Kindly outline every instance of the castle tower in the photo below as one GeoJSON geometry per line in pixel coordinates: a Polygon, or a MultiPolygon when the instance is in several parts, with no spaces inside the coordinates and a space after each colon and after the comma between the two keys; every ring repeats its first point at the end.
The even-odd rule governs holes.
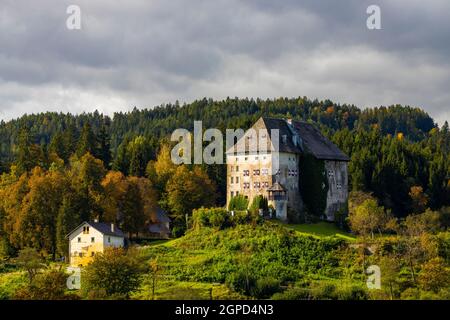
{"type": "Polygon", "coordinates": [[[287,193],[285,189],[279,182],[275,182],[271,187],[267,189],[268,195],[268,199],[269,205],[271,205],[275,208],[276,212],[276,217],[281,220],[283,221],[287,221],[287,193]]]}

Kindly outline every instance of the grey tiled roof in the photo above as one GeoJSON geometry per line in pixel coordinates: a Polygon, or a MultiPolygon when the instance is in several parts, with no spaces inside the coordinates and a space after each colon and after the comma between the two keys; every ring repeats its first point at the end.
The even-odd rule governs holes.
{"type": "MultiPolygon", "coordinates": [[[[269,135],[267,150],[271,150],[271,142],[275,137],[271,135],[271,130],[279,130],[279,152],[294,153],[301,153],[305,151],[309,152],[314,155],[317,159],[345,161],[350,161],[349,157],[345,154],[335,145],[329,140],[321,134],[319,130],[312,124],[300,121],[292,121],[290,125],[285,119],[260,117],[251,128],[257,131],[265,128],[269,135]],[[300,141],[296,146],[293,140],[295,134],[299,135],[300,141]]],[[[238,150],[242,149],[249,154],[250,146],[249,131],[247,131],[243,137],[236,143],[238,150]]],[[[233,149],[229,149],[226,153],[231,153],[233,149]]],[[[259,139],[256,143],[259,144],[259,139]]]]}
{"type": "Polygon", "coordinates": [[[115,236],[120,237],[125,237],[125,235],[115,224],[114,229],[114,233],[111,229],[111,223],[90,222],[83,222],[75,228],[69,233],[68,233],[66,237],[68,237],[75,231],[84,224],[87,223],[87,224],[100,232],[105,235],[115,236]]]}
{"type": "Polygon", "coordinates": [[[111,223],[93,222],[88,222],[88,224],[100,232],[106,235],[116,236],[119,237],[123,237],[125,236],[123,232],[115,225],[114,226],[114,233],[111,229],[111,223]]]}
{"type": "Polygon", "coordinates": [[[156,218],[159,223],[166,223],[171,222],[171,220],[167,214],[163,209],[158,206],[156,209],[156,218]]]}
{"type": "Polygon", "coordinates": [[[344,153],[334,144],[320,133],[320,131],[312,124],[306,122],[298,121],[293,121],[292,123],[295,129],[298,133],[303,142],[303,146],[310,152],[318,159],[328,160],[349,161],[349,157],[344,153]]]}
{"type": "MultiPolygon", "coordinates": [[[[279,151],[289,153],[300,153],[301,151],[298,146],[294,145],[292,138],[292,132],[285,120],[281,119],[260,117],[251,128],[256,131],[257,137],[253,137],[248,129],[244,135],[235,145],[238,151],[245,150],[245,153],[252,153],[251,146],[251,142],[256,143],[257,150],[262,150],[264,146],[260,146],[261,138],[264,133],[264,130],[267,130],[268,137],[265,149],[270,152],[273,146],[272,140],[276,137],[272,135],[272,130],[278,130],[278,137],[279,151]],[[283,140],[283,136],[287,137],[285,141],[283,140]]],[[[232,153],[233,148],[230,148],[226,153],[232,153]]]]}

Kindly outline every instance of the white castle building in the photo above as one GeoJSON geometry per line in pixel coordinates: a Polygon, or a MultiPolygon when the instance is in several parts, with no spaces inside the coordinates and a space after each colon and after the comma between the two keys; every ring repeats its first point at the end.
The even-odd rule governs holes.
{"type": "Polygon", "coordinates": [[[342,152],[337,146],[323,136],[315,126],[307,122],[261,117],[227,152],[227,206],[233,196],[242,195],[248,198],[250,204],[255,196],[260,195],[267,197],[271,206],[276,210],[276,216],[282,220],[287,220],[289,210],[295,214],[301,214],[304,210],[304,198],[305,194],[301,188],[300,178],[302,169],[307,169],[301,167],[301,157],[308,155],[313,157],[319,163],[323,164],[327,183],[323,185],[324,189],[329,188],[326,192],[326,207],[323,213],[323,217],[330,221],[334,221],[336,212],[346,207],[348,195],[348,166],[349,157],[342,152]]]}

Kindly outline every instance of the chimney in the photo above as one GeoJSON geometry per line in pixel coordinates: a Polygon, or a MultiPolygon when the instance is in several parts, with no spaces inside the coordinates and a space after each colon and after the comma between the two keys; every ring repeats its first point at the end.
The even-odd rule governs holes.
{"type": "Polygon", "coordinates": [[[287,120],[286,118],[286,122],[290,125],[292,125],[292,118],[288,118],[287,120]]]}
{"type": "Polygon", "coordinates": [[[114,232],[112,233],[116,232],[114,230],[115,228],[114,223],[111,223],[111,232],[114,232]]]}

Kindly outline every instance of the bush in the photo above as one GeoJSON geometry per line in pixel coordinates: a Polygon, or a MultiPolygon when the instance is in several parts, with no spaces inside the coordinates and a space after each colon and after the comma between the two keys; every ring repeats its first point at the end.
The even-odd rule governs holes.
{"type": "Polygon", "coordinates": [[[183,236],[184,235],[186,231],[186,227],[181,225],[174,225],[172,229],[172,235],[174,238],[178,238],[183,236]]]}
{"type": "Polygon", "coordinates": [[[416,288],[408,288],[401,293],[401,300],[418,300],[420,297],[420,290],[416,288]]]}
{"type": "Polygon", "coordinates": [[[231,211],[242,211],[247,210],[249,203],[248,199],[246,198],[242,195],[237,195],[239,196],[232,197],[229,203],[228,210],[231,211]]]}
{"type": "Polygon", "coordinates": [[[95,292],[103,292],[107,297],[118,296],[127,298],[131,292],[135,291],[140,285],[140,278],[143,271],[143,262],[135,251],[126,251],[122,248],[108,248],[101,254],[97,254],[91,263],[84,268],[82,275],[82,288],[86,293],[95,292]]]}
{"type": "Polygon", "coordinates": [[[276,300],[306,300],[310,299],[310,290],[309,290],[305,288],[301,288],[293,287],[295,288],[290,288],[283,292],[279,293],[275,293],[271,298],[271,299],[276,300]]]}
{"type": "Polygon", "coordinates": [[[65,294],[67,287],[66,283],[68,275],[66,275],[63,271],[57,270],[52,270],[45,273],[38,274],[32,283],[16,291],[14,298],[20,300],[59,300],[78,299],[78,296],[71,294],[65,294]]]}
{"type": "Polygon", "coordinates": [[[272,295],[280,291],[281,290],[280,285],[280,281],[276,279],[272,278],[261,278],[256,281],[256,284],[251,293],[251,295],[257,298],[262,299],[270,298],[272,295]]]}
{"type": "Polygon", "coordinates": [[[249,210],[252,215],[259,215],[259,210],[261,209],[265,215],[268,211],[268,199],[261,195],[259,195],[255,197],[254,198],[250,207],[249,210]]]}
{"type": "Polygon", "coordinates": [[[247,296],[251,296],[256,286],[257,280],[253,274],[248,272],[244,272],[242,269],[238,271],[233,273],[228,276],[226,280],[226,283],[229,288],[239,293],[243,294],[247,296]]]}
{"type": "Polygon", "coordinates": [[[201,208],[193,211],[193,215],[194,225],[197,228],[201,226],[210,227],[216,227],[222,229],[229,225],[229,215],[226,209],[222,208],[201,208]]]}
{"type": "Polygon", "coordinates": [[[231,221],[233,225],[241,225],[249,223],[251,219],[251,217],[248,211],[244,210],[246,211],[235,211],[233,216],[231,217],[231,221]]]}
{"type": "Polygon", "coordinates": [[[366,290],[359,286],[355,285],[350,285],[352,286],[346,286],[338,288],[337,293],[337,299],[342,300],[366,300],[368,299],[368,295],[366,290]]]}
{"type": "Polygon", "coordinates": [[[248,210],[242,211],[234,211],[233,214],[229,213],[226,209],[222,208],[201,208],[193,211],[193,218],[194,228],[207,227],[213,227],[221,229],[224,229],[228,227],[247,224],[251,222],[257,223],[263,220],[258,214],[250,214],[248,210]]]}
{"type": "Polygon", "coordinates": [[[450,282],[446,266],[444,259],[438,257],[432,259],[424,264],[419,274],[418,281],[422,289],[428,291],[432,291],[436,293],[441,289],[446,288],[450,285],[450,282]]]}
{"type": "Polygon", "coordinates": [[[336,299],[337,295],[336,294],[336,286],[333,284],[328,283],[324,282],[319,282],[321,283],[316,283],[312,286],[311,293],[313,299],[318,300],[323,300],[336,299]]]}

